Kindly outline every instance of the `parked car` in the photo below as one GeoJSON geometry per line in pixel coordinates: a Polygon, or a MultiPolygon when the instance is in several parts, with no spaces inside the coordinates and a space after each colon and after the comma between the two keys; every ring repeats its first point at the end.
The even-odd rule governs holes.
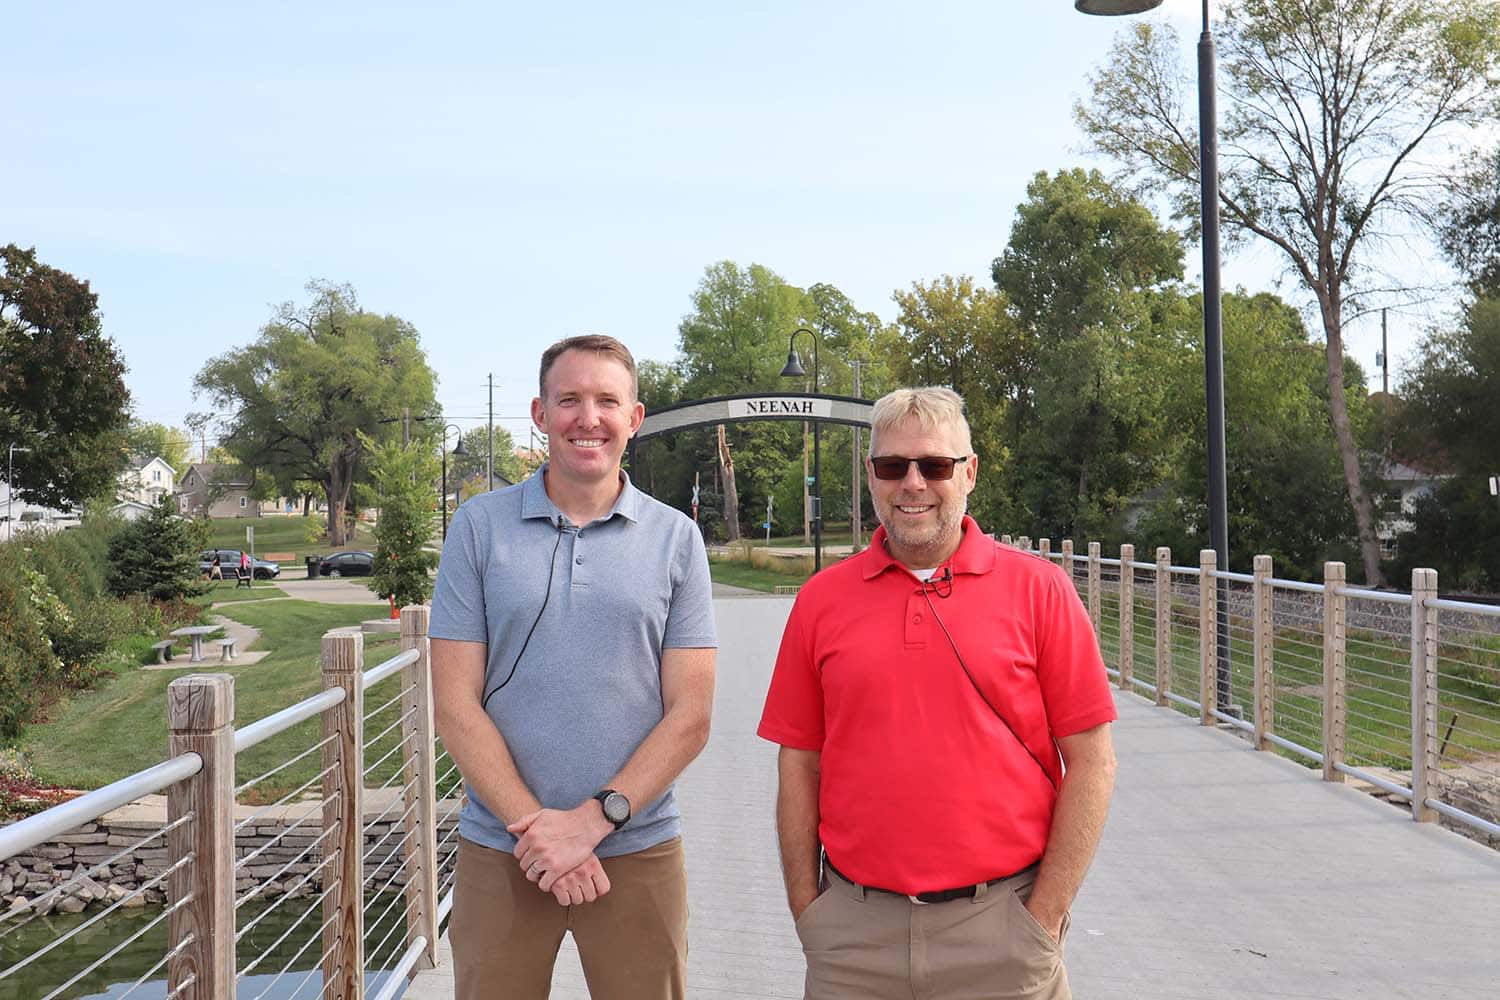
{"type": "Polygon", "coordinates": [[[324,577],[363,576],[372,575],[374,554],[367,551],[345,551],[332,554],[323,558],[319,564],[319,574],[324,577]]]}
{"type": "MultiPolygon", "coordinates": [[[[210,573],[213,559],[217,552],[222,573],[225,579],[233,579],[239,572],[241,549],[219,549],[200,552],[199,570],[205,576],[210,573]]],[[[277,563],[255,558],[252,562],[253,576],[258,579],[271,579],[279,576],[281,566],[277,563]]]]}

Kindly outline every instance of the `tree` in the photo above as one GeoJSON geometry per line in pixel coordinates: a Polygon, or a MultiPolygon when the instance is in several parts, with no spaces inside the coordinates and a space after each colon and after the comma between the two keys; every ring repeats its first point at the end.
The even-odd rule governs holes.
{"type": "Polygon", "coordinates": [[[434,375],[425,360],[416,330],[400,317],[363,312],[351,287],[312,281],[307,287],[311,300],[307,306],[284,303],[253,344],[211,359],[195,378],[195,394],[205,395],[228,416],[219,421],[223,445],[244,465],[265,472],[287,487],[300,478],[320,485],[329,508],[327,544],[343,545],[348,537],[346,506],[366,453],[365,438],[390,438],[403,411],[421,413],[434,411],[434,375]]]}
{"type": "Polygon", "coordinates": [[[125,366],[113,342],[102,333],[96,298],[88,283],[38,261],[34,249],[24,250],[12,244],[0,248],[0,439],[0,447],[15,444],[16,496],[41,504],[60,508],[113,492],[115,476],[125,465],[122,434],[127,422],[129,394],[123,380],[125,366]]]}
{"type": "Polygon", "coordinates": [[[1075,169],[1035,175],[1021,204],[1005,250],[993,263],[992,274],[1016,327],[1014,356],[1009,360],[1016,388],[1012,419],[1016,492],[1025,509],[1024,522],[1050,535],[1098,535],[1130,498],[1159,481],[1163,458],[1177,432],[1164,416],[1165,374],[1182,345],[1158,320],[1164,297],[1174,300],[1183,269],[1179,236],[1162,226],[1146,206],[1108,183],[1099,172],[1075,169]]]}
{"type": "MultiPolygon", "coordinates": [[[[447,459],[449,487],[477,475],[485,482],[481,489],[487,489],[487,457],[490,444],[490,427],[483,425],[464,431],[461,438],[466,454],[460,456],[450,452],[447,459]]],[[[497,425],[494,429],[494,470],[497,476],[503,476],[511,483],[519,482],[526,474],[520,459],[515,453],[515,445],[510,431],[497,425]]]]}
{"type": "Polygon", "coordinates": [[[434,529],[433,513],[435,498],[432,485],[439,477],[439,464],[436,457],[418,443],[379,443],[365,435],[362,442],[368,454],[372,480],[380,500],[380,513],[375,526],[376,549],[371,577],[368,582],[369,589],[382,596],[393,595],[398,606],[425,603],[431,595],[432,585],[431,571],[437,564],[437,554],[426,550],[434,529]]]}
{"type": "Polygon", "coordinates": [[[1473,157],[1448,186],[1448,197],[1441,210],[1440,239],[1445,253],[1464,277],[1470,293],[1475,297],[1500,298],[1500,145],[1485,155],[1473,157]]]}
{"type": "Polygon", "coordinates": [[[109,585],[111,592],[119,596],[142,595],[156,601],[168,601],[194,596],[202,592],[198,555],[206,541],[205,528],[178,516],[175,499],[164,495],[145,516],[124,525],[109,542],[109,585]]]}
{"type": "MultiPolygon", "coordinates": [[[[1328,411],[1359,536],[1366,584],[1383,584],[1373,506],[1364,486],[1344,388],[1342,324],[1376,274],[1370,251],[1428,206],[1428,190],[1435,188],[1435,169],[1418,155],[1458,127],[1485,123],[1493,114],[1500,77],[1500,7],[1482,0],[1430,4],[1422,0],[1232,0],[1225,7],[1221,40],[1225,56],[1220,84],[1228,105],[1220,134],[1220,208],[1231,235],[1253,236],[1270,244],[1315,299],[1324,337],[1328,411]]],[[[1127,175],[1170,195],[1180,219],[1197,217],[1198,138],[1185,113],[1176,37],[1170,29],[1141,23],[1116,42],[1107,65],[1091,76],[1092,97],[1075,108],[1076,117],[1097,148],[1121,160],[1127,175]]]]}
{"type": "Polygon", "coordinates": [[[183,429],[159,423],[131,418],[124,432],[125,446],[130,454],[143,458],[160,457],[180,475],[185,472],[191,456],[191,440],[183,429]]]}
{"type": "Polygon", "coordinates": [[[1458,472],[1483,480],[1499,471],[1495,456],[1496,441],[1500,441],[1500,299],[1481,299],[1467,306],[1461,323],[1455,330],[1433,333],[1422,345],[1402,384],[1403,404],[1399,420],[1401,450],[1409,455],[1423,452],[1442,454],[1458,472]]]}

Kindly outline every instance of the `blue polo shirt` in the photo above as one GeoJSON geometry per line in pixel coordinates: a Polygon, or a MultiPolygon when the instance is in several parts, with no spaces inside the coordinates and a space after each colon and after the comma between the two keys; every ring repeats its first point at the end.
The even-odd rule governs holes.
{"type": "MultiPolygon", "coordinates": [[[[546,808],[571,809],[605,787],[663,717],[660,665],[662,649],[717,647],[706,551],[697,527],[682,513],[638,491],[622,471],[623,489],[610,513],[583,526],[571,524],[546,494],[542,469],[520,484],[472,498],[457,509],[445,542],[432,605],[431,637],[487,643],[485,694],[509,679],[488,701],[487,712],[502,735],[524,782],[546,808]]],[[[670,788],[653,803],[634,803],[631,822],[602,841],[594,853],[603,858],[639,851],[680,834],[680,815],[670,788]]],[[[488,847],[511,852],[517,840],[470,788],[460,819],[460,836],[488,847]]]]}

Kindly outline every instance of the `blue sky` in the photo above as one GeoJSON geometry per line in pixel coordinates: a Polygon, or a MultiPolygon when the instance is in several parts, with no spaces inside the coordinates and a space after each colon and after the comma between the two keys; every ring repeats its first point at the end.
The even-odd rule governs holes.
{"type": "MultiPolygon", "coordinates": [[[[489,372],[494,372],[496,416],[523,440],[538,354],[559,337],[596,330],[620,337],[642,358],[673,358],[678,324],[704,268],[719,259],[763,263],[797,285],[831,281],[864,308],[892,318],[891,291],[947,273],[986,277],[1032,174],[1077,165],[1110,166],[1087,156],[1069,110],[1125,20],[1079,16],[1069,0],[905,3],[615,4],[288,4],[172,6],[161,4],[18,4],[5,14],[7,154],[0,158],[0,241],[36,247],[42,260],[92,282],[109,332],[123,352],[138,416],[177,425],[195,408],[190,380],[209,358],[253,339],[278,302],[301,299],[309,278],[353,283],[365,308],[402,315],[419,329],[448,416],[467,427],[483,420],[489,372]]],[[[1268,287],[1277,269],[1266,253],[1226,260],[1225,286],[1268,287]]],[[[1176,23],[1190,59],[1199,5],[1170,0],[1150,17],[1176,23]]],[[[1370,368],[1379,342],[1378,320],[1350,331],[1350,351],[1370,368]]],[[[1408,352],[1425,318],[1392,316],[1393,355],[1408,352]]]]}

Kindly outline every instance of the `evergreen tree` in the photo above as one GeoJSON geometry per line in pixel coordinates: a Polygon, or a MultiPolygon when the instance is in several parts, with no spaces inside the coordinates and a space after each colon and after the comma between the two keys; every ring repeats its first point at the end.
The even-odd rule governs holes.
{"type": "Polygon", "coordinates": [[[140,594],[153,600],[164,601],[199,595],[204,589],[199,581],[198,552],[206,542],[203,528],[181,517],[172,498],[164,496],[145,516],[124,526],[109,544],[109,587],[118,596],[140,594]]]}

